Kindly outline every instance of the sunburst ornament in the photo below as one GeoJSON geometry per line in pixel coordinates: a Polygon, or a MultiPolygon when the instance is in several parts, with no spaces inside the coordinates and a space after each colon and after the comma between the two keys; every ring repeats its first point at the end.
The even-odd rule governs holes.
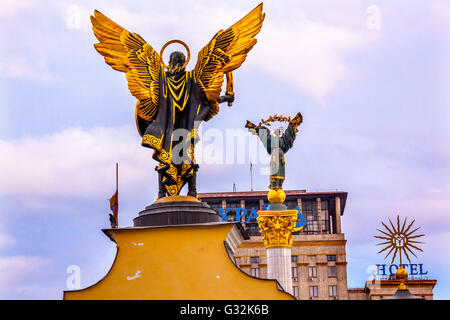
{"type": "Polygon", "coordinates": [[[401,225],[399,216],[397,216],[397,222],[395,226],[389,218],[389,222],[391,227],[390,229],[384,222],[381,222],[385,229],[385,231],[377,229],[382,235],[378,235],[373,237],[387,241],[376,244],[378,245],[385,245],[385,247],[377,253],[381,253],[389,249],[390,249],[386,255],[385,259],[392,253],[392,259],[391,264],[393,263],[398,253],[399,254],[400,266],[402,265],[402,254],[406,257],[410,264],[411,262],[408,252],[418,258],[414,252],[415,250],[423,252],[423,250],[416,245],[424,243],[422,242],[413,240],[424,236],[424,234],[415,235],[415,232],[420,229],[420,227],[413,229],[415,230],[410,231],[415,221],[414,219],[406,228],[407,218],[404,220],[402,225],[401,225]]]}

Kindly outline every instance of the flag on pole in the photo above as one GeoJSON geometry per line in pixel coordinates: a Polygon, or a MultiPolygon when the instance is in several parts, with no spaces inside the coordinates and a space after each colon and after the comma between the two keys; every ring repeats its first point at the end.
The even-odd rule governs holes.
{"type": "Polygon", "coordinates": [[[110,208],[112,212],[111,226],[113,227],[117,227],[118,223],[118,192],[117,189],[113,196],[109,199],[110,203],[110,208]]]}
{"type": "Polygon", "coordinates": [[[109,214],[110,218],[111,227],[113,228],[117,228],[118,224],[118,163],[116,163],[116,191],[113,196],[109,199],[110,204],[110,208],[113,214],[109,214]]]}

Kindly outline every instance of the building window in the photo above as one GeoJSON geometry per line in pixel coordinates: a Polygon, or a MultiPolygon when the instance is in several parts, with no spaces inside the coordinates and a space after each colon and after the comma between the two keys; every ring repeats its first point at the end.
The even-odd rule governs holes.
{"type": "Polygon", "coordinates": [[[322,233],[327,234],[331,233],[330,232],[330,226],[329,219],[325,219],[321,221],[321,223],[322,233]]]}
{"type": "MultiPolygon", "coordinates": [[[[260,206],[259,201],[246,200],[245,202],[245,206],[248,216],[251,212],[253,208],[256,211],[260,210],[260,206]]],[[[248,217],[247,215],[246,219],[248,217]]]]}
{"type": "Polygon", "coordinates": [[[255,277],[259,277],[259,268],[251,268],[251,275],[255,277]]]}
{"type": "Polygon", "coordinates": [[[222,203],[221,202],[217,202],[209,201],[206,203],[212,208],[218,212],[222,207],[222,203]]]}
{"type": "Polygon", "coordinates": [[[309,277],[312,278],[316,278],[317,276],[317,267],[315,266],[310,267],[308,268],[309,272],[309,277]]]}
{"type": "Polygon", "coordinates": [[[259,263],[259,257],[257,256],[253,256],[251,257],[250,258],[250,262],[253,263],[259,263]]]}
{"type": "Polygon", "coordinates": [[[329,288],[329,297],[337,297],[337,286],[335,285],[330,285],[329,288]]]}
{"type": "MultiPolygon", "coordinates": [[[[230,210],[226,215],[228,221],[236,221],[236,208],[241,208],[241,206],[240,201],[227,201],[226,206],[228,208],[230,208],[230,210]]],[[[226,210],[223,211],[226,212],[226,210]]]]}
{"type": "Polygon", "coordinates": [[[235,200],[237,201],[227,201],[227,208],[240,208],[241,206],[241,204],[239,200],[235,200]]]}
{"type": "Polygon", "coordinates": [[[258,211],[260,207],[259,201],[249,200],[245,200],[245,207],[247,214],[244,218],[243,216],[243,221],[245,221],[245,226],[247,233],[251,236],[261,236],[257,221],[253,215],[251,220],[249,218],[252,212],[252,210],[258,211]]]}
{"type": "Polygon", "coordinates": [[[327,260],[330,261],[336,261],[336,255],[327,255],[327,260]]]}
{"type": "Polygon", "coordinates": [[[329,212],[329,204],[328,206],[329,201],[327,200],[321,200],[321,207],[322,225],[322,233],[330,234],[329,212]]]}
{"type": "Polygon", "coordinates": [[[253,222],[248,222],[250,223],[246,223],[246,229],[247,233],[251,236],[260,236],[260,230],[258,224],[253,222]]]}
{"type": "Polygon", "coordinates": [[[310,286],[309,289],[310,293],[310,297],[318,297],[318,286],[310,286]]]}
{"type": "Polygon", "coordinates": [[[297,199],[285,199],[287,200],[283,203],[287,206],[288,210],[295,210],[298,205],[298,203],[297,199]]]}
{"type": "Polygon", "coordinates": [[[302,203],[302,213],[303,217],[307,220],[308,224],[305,226],[303,230],[308,234],[315,234],[319,233],[319,226],[318,221],[319,219],[318,214],[318,209],[317,202],[314,198],[314,200],[303,200],[302,203]]]}
{"type": "Polygon", "coordinates": [[[293,278],[297,278],[298,276],[298,268],[296,267],[292,267],[292,276],[293,278]]]}
{"type": "Polygon", "coordinates": [[[336,277],[336,266],[328,266],[328,277],[336,277]]]}
{"type": "Polygon", "coordinates": [[[319,229],[319,225],[317,220],[309,220],[307,226],[306,224],[307,230],[307,234],[317,234],[319,229]]]}
{"type": "Polygon", "coordinates": [[[291,262],[297,262],[297,256],[291,256],[291,262]]]}
{"type": "Polygon", "coordinates": [[[299,297],[299,295],[298,286],[293,286],[293,294],[297,300],[299,297]]]}

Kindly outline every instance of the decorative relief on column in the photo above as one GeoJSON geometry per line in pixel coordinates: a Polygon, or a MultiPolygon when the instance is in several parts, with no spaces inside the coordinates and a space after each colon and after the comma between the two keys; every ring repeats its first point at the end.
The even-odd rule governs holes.
{"type": "Polygon", "coordinates": [[[292,248],[293,238],[292,233],[302,228],[295,228],[297,217],[297,210],[281,210],[279,211],[258,211],[258,216],[257,220],[260,231],[263,235],[264,244],[267,249],[274,248],[292,248]]]}

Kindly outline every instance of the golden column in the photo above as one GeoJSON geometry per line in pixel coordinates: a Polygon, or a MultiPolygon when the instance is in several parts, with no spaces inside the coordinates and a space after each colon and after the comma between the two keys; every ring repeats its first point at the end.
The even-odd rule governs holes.
{"type": "Polygon", "coordinates": [[[293,237],[292,233],[301,229],[296,227],[298,210],[287,210],[287,208],[283,203],[285,199],[285,193],[281,188],[270,190],[268,196],[270,204],[267,209],[258,211],[258,217],[257,219],[261,234],[263,234],[263,239],[267,252],[268,278],[277,280],[286,292],[292,293],[291,249],[293,241],[293,237]]]}

